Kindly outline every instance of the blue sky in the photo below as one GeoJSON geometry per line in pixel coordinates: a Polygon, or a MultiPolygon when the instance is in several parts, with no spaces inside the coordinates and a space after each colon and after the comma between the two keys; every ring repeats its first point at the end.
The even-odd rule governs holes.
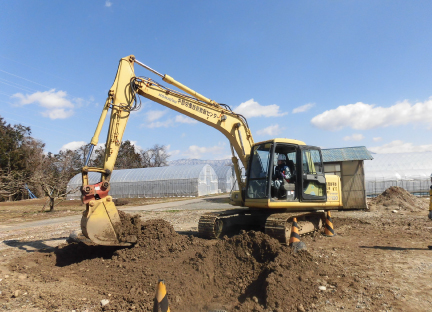
{"type": "MultiPolygon", "coordinates": [[[[431,127],[432,123],[432,28],[430,18],[432,2],[428,1],[125,1],[16,1],[2,1],[0,15],[0,115],[13,124],[19,123],[31,127],[33,136],[46,143],[46,151],[57,153],[61,148],[75,147],[91,139],[104,102],[115,76],[119,59],[133,53],[140,61],[162,73],[167,74],[200,93],[218,102],[227,104],[247,117],[255,142],[277,137],[293,138],[324,148],[365,145],[375,153],[422,151],[432,151],[431,127]]],[[[168,146],[173,159],[185,158],[222,159],[231,156],[227,139],[215,129],[199,123],[190,123],[176,112],[143,98],[143,109],[131,116],[123,140],[129,139],[143,149],[159,143],[168,146]]],[[[139,66],[135,66],[136,74],[159,79],[139,66]]],[[[104,142],[106,135],[104,131],[99,142],[104,142]]]]}

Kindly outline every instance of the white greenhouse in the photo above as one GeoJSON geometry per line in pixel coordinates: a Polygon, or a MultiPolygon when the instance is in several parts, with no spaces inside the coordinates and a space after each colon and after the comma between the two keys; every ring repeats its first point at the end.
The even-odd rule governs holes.
{"type": "MultiPolygon", "coordinates": [[[[204,164],[198,165],[168,166],[164,167],[144,168],[117,170],[113,171],[110,181],[111,186],[110,195],[116,198],[138,198],[143,197],[147,198],[158,197],[179,197],[200,196],[218,193],[218,178],[216,173],[210,165],[204,164]]],[[[77,174],[69,182],[67,186],[68,191],[82,185],[81,174],[77,174]]],[[[101,173],[89,172],[89,184],[94,184],[100,181],[101,173]]],[[[66,199],[80,199],[80,192],[77,191],[68,195],[66,199]]]]}
{"type": "Polygon", "coordinates": [[[381,194],[385,190],[391,186],[399,186],[414,194],[427,194],[431,183],[430,178],[432,171],[432,152],[418,152],[416,153],[405,153],[373,154],[373,160],[365,163],[365,172],[367,195],[374,196],[381,194]]]}
{"type": "Polygon", "coordinates": [[[214,169],[218,177],[218,189],[223,193],[227,193],[232,191],[233,185],[236,180],[233,171],[233,167],[231,166],[212,166],[214,169]]]}

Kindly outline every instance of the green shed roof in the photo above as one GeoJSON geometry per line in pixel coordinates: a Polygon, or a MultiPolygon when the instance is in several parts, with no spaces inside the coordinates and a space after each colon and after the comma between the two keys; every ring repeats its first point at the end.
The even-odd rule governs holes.
{"type": "Polygon", "coordinates": [[[340,148],[326,149],[322,149],[323,162],[351,161],[354,160],[372,160],[373,158],[371,154],[365,146],[360,146],[356,147],[348,147],[340,148]]]}

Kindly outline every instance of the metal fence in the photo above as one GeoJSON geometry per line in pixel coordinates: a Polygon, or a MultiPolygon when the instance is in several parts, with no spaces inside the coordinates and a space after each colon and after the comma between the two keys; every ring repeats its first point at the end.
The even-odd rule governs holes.
{"type": "Polygon", "coordinates": [[[366,193],[368,197],[375,197],[379,195],[385,191],[388,187],[395,186],[400,187],[415,195],[421,196],[424,195],[429,195],[430,185],[431,185],[430,178],[420,177],[422,178],[402,179],[394,179],[376,178],[373,180],[366,180],[366,193]]]}

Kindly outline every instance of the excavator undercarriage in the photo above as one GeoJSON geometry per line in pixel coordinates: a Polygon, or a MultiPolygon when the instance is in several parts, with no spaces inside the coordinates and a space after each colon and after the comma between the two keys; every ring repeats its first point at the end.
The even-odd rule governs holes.
{"type": "Polygon", "coordinates": [[[323,211],[298,213],[288,212],[271,212],[254,209],[245,208],[243,209],[234,209],[218,212],[211,212],[201,216],[198,225],[198,233],[199,237],[210,239],[222,238],[225,235],[233,234],[245,229],[250,230],[259,230],[278,240],[281,244],[288,244],[291,233],[291,226],[293,218],[297,218],[297,223],[299,227],[299,233],[301,236],[313,233],[320,230],[325,219],[325,214],[323,211]]]}

